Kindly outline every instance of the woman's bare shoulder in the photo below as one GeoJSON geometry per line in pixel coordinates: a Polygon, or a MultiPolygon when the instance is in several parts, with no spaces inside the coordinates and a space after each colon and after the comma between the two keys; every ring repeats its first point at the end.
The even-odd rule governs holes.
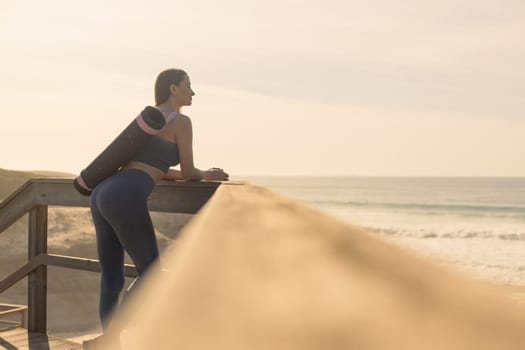
{"type": "Polygon", "coordinates": [[[179,124],[177,125],[191,124],[191,120],[190,117],[184,114],[180,113],[179,112],[173,120],[172,123],[176,125],[179,124]]]}
{"type": "Polygon", "coordinates": [[[177,115],[171,115],[169,116],[167,126],[166,124],[167,129],[172,129],[176,127],[180,128],[181,127],[187,126],[191,126],[191,119],[186,115],[179,113],[175,114],[177,115]]]}

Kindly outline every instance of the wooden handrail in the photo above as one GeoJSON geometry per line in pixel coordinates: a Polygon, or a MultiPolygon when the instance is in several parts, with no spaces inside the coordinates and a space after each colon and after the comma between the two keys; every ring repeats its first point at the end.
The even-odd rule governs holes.
{"type": "MultiPolygon", "coordinates": [[[[0,281],[0,294],[25,277],[29,277],[28,290],[28,330],[46,334],[47,302],[47,266],[49,265],[95,272],[100,272],[98,260],[94,260],[75,257],[47,254],[47,228],[48,206],[89,207],[89,198],[78,193],[72,184],[73,179],[59,178],[34,178],[26,182],[0,203],[0,234],[25,214],[29,213],[28,262],[0,281]]],[[[194,214],[203,206],[214,193],[221,183],[217,182],[197,182],[165,181],[157,185],[148,200],[148,206],[151,211],[194,214]]],[[[133,265],[125,265],[125,276],[130,277],[136,277],[137,273],[133,265]]],[[[236,185],[235,182],[228,185],[236,185]]]]}
{"type": "MultiPolygon", "coordinates": [[[[100,269],[98,260],[81,258],[77,257],[59,255],[49,254],[40,254],[27,263],[23,265],[0,282],[0,294],[18,282],[39,267],[44,265],[68,268],[92,272],[100,272],[100,269]]],[[[138,276],[134,265],[128,264],[124,265],[125,276],[127,277],[134,278],[138,276]]]]}
{"type": "Polygon", "coordinates": [[[34,186],[28,181],[23,185],[13,194],[0,203],[0,234],[29,211],[35,204],[34,197],[34,186]]]}
{"type": "MultiPolygon", "coordinates": [[[[14,192],[0,203],[0,234],[36,205],[46,205],[76,207],[89,207],[89,198],[78,193],[72,185],[72,179],[52,178],[35,178],[27,181],[14,192]]],[[[195,182],[173,181],[163,181],[157,185],[149,198],[148,205],[151,211],[164,212],[195,214],[212,195],[220,184],[220,182],[195,182]]]]}
{"type": "Polygon", "coordinates": [[[2,293],[9,288],[18,282],[44,263],[44,255],[35,257],[25,264],[9,275],[0,282],[0,293],[2,293]]]}
{"type": "MultiPolygon", "coordinates": [[[[81,258],[77,257],[66,256],[50,254],[46,254],[43,258],[45,265],[50,266],[62,267],[67,268],[80,270],[94,272],[100,272],[100,268],[98,260],[88,259],[81,258]]],[[[133,278],[137,277],[137,272],[134,265],[128,264],[124,264],[124,270],[125,276],[133,278]]]]}
{"type": "MultiPolygon", "coordinates": [[[[19,314],[21,315],[21,323],[22,327],[27,327],[27,306],[25,305],[11,304],[0,304],[0,316],[4,316],[8,315],[19,314]]],[[[1,320],[0,323],[9,324],[7,325],[15,326],[19,326],[19,323],[7,320],[1,320]]]]}
{"type": "Polygon", "coordinates": [[[24,305],[10,304],[0,304],[0,316],[2,315],[6,315],[23,311],[27,309],[28,308],[24,305]]]}
{"type": "Polygon", "coordinates": [[[204,349],[227,350],[264,349],[286,350],[401,349],[492,349],[525,350],[525,315],[512,303],[481,291],[482,284],[473,283],[375,236],[298,202],[261,187],[249,185],[239,186],[221,186],[202,210],[180,234],[180,247],[164,256],[163,265],[169,267],[169,272],[153,271],[131,300],[120,310],[118,327],[106,333],[107,345],[103,349],[114,350],[111,339],[118,339],[125,349],[204,349]]]}

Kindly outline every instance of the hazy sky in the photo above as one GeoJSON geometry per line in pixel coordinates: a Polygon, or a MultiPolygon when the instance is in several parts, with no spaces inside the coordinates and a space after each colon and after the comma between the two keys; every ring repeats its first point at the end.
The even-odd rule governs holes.
{"type": "Polygon", "coordinates": [[[0,1],[0,94],[3,122],[0,131],[0,168],[61,170],[78,173],[148,104],[153,104],[153,85],[156,74],[168,67],[183,67],[190,75],[195,92],[194,105],[183,110],[193,119],[196,164],[201,168],[220,166],[233,175],[348,175],[525,176],[525,2],[521,0],[410,0],[406,1],[374,0],[360,1],[346,0],[300,1],[296,0],[86,1],[0,1]]]}

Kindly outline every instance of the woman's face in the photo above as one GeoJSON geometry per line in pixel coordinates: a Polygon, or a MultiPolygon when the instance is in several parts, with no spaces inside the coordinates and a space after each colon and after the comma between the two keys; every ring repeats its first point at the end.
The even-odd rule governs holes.
{"type": "Polygon", "coordinates": [[[181,106],[188,106],[192,104],[192,98],[195,94],[191,88],[191,84],[188,76],[185,76],[181,82],[177,85],[172,85],[172,94],[174,97],[177,104],[181,106]]]}

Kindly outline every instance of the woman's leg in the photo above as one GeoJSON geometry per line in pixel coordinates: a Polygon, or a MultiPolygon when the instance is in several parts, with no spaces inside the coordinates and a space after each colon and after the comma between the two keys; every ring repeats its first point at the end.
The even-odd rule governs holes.
{"type": "Polygon", "coordinates": [[[97,244],[97,248],[101,273],[100,295],[99,308],[99,315],[103,328],[106,329],[113,313],[118,304],[120,293],[124,285],[124,256],[123,249],[112,227],[102,214],[97,205],[97,193],[92,193],[91,204],[91,212],[96,230],[97,244]]]}
{"type": "Polygon", "coordinates": [[[139,277],[143,276],[150,266],[159,257],[159,253],[153,226],[145,200],[129,203],[124,213],[120,213],[116,210],[109,213],[108,221],[110,222],[120,243],[124,249],[129,255],[136,267],[139,277]]]}
{"type": "Polygon", "coordinates": [[[153,181],[149,175],[139,170],[130,169],[118,174],[98,185],[92,195],[92,213],[97,231],[97,244],[99,248],[99,258],[101,262],[101,268],[107,264],[110,268],[102,270],[102,285],[107,287],[101,287],[101,314],[106,325],[109,320],[107,316],[111,314],[118,301],[118,295],[104,292],[107,290],[120,292],[124,283],[123,260],[123,249],[127,252],[135,264],[139,277],[143,276],[148,269],[157,259],[159,254],[153,226],[147,206],[147,199],[153,188],[153,181]],[[118,274],[115,267],[118,263],[119,269],[118,274]],[[103,299],[108,304],[102,303],[103,299]]]}
{"type": "Polygon", "coordinates": [[[109,186],[101,190],[99,195],[102,199],[99,206],[100,211],[111,226],[122,248],[128,253],[136,267],[140,279],[159,257],[159,253],[154,229],[147,205],[147,199],[153,188],[153,181],[147,174],[139,170],[128,170],[109,181],[109,186]]]}
{"type": "Polygon", "coordinates": [[[122,231],[117,228],[117,234],[120,238],[125,250],[131,258],[137,270],[138,276],[132,283],[127,290],[122,301],[123,305],[128,300],[133,291],[137,290],[139,285],[142,280],[144,275],[158,259],[159,255],[158,247],[152,222],[146,204],[141,209],[138,205],[134,208],[135,212],[134,218],[128,222],[131,227],[127,224],[121,227],[122,231]],[[124,234],[119,235],[120,231],[124,234]]]}

